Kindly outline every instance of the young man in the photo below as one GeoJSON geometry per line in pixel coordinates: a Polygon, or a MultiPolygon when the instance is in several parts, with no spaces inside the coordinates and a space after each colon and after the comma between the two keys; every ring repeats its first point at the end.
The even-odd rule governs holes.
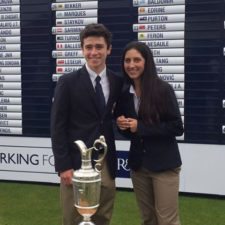
{"type": "Polygon", "coordinates": [[[52,145],[55,161],[55,168],[60,177],[60,193],[63,215],[63,225],[78,225],[82,218],[74,207],[74,202],[72,186],[72,181],[73,171],[79,169],[81,165],[81,161],[80,152],[73,142],[77,140],[82,140],[88,148],[92,147],[94,142],[100,135],[104,135],[107,143],[108,149],[105,162],[102,171],[102,181],[100,201],[100,205],[97,212],[92,218],[94,223],[104,225],[109,225],[112,214],[115,195],[115,179],[117,164],[114,135],[112,121],[112,112],[121,90],[122,86],[122,79],[106,67],[106,61],[107,57],[111,52],[111,34],[105,26],[101,24],[89,24],[80,34],[81,46],[83,54],[86,60],[86,64],[79,70],[62,76],[59,80],[56,86],[51,119],[51,129],[52,145]],[[101,77],[100,82],[104,96],[103,109],[99,109],[100,102],[97,98],[95,89],[96,83],[96,77],[101,77]]]}

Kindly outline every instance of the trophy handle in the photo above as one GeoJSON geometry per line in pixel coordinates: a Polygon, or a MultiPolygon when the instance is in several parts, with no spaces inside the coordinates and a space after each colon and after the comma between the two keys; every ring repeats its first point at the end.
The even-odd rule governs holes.
{"type": "Polygon", "coordinates": [[[98,151],[101,149],[98,147],[100,146],[104,148],[100,150],[102,150],[103,150],[103,154],[102,155],[99,159],[93,161],[97,162],[96,163],[95,165],[95,169],[98,173],[99,172],[102,170],[97,168],[100,167],[101,167],[103,161],[106,155],[107,151],[107,147],[106,142],[104,136],[100,136],[99,139],[98,139],[95,141],[93,146],[96,151],[98,151]]]}

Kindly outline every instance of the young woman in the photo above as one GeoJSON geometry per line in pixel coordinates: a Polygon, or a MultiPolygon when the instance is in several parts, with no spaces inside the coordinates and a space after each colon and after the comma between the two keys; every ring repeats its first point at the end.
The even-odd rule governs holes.
{"type": "Polygon", "coordinates": [[[183,135],[183,125],[177,101],[172,87],[158,77],[152,53],[148,46],[141,42],[131,42],[125,47],[122,58],[123,65],[122,69],[127,81],[127,84],[116,108],[117,124],[121,133],[131,140],[129,155],[129,164],[131,171],[131,177],[138,205],[140,209],[142,221],[142,225],[180,225],[178,209],[179,177],[181,162],[177,141],[175,137],[183,135]]]}

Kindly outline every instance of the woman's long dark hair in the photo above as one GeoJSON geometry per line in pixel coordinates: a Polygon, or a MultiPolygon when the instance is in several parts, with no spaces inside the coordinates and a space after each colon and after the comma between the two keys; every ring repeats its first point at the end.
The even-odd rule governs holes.
{"type": "Polygon", "coordinates": [[[134,86],[133,80],[129,78],[129,77],[125,71],[124,66],[124,62],[125,56],[127,51],[133,49],[137,50],[142,56],[145,60],[145,67],[142,75],[141,76],[141,100],[139,110],[139,115],[146,124],[154,124],[159,122],[162,118],[166,111],[165,102],[165,97],[162,89],[162,85],[163,81],[158,77],[156,68],[152,52],[146,44],[138,41],[134,41],[127,44],[123,51],[122,58],[122,69],[125,76],[128,82],[134,86]]]}

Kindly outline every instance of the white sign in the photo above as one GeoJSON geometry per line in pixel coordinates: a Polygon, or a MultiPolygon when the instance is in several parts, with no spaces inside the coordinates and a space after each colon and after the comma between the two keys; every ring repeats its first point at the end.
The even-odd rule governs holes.
{"type": "Polygon", "coordinates": [[[17,97],[19,98],[11,98],[5,97],[1,97],[0,99],[0,103],[1,105],[5,104],[9,104],[7,105],[12,104],[13,105],[22,104],[22,102],[21,98],[17,97]]]}
{"type": "Polygon", "coordinates": [[[178,82],[169,82],[171,86],[172,86],[175,91],[184,91],[184,83],[178,82]]]}
{"type": "Polygon", "coordinates": [[[83,57],[82,51],[80,50],[76,50],[78,51],[52,51],[52,57],[55,58],[76,58],[83,57]]]}
{"type": "Polygon", "coordinates": [[[161,57],[166,56],[184,56],[184,48],[174,48],[172,49],[152,49],[152,52],[154,56],[163,56],[161,57]]]}
{"type": "Polygon", "coordinates": [[[80,41],[80,35],[78,34],[75,34],[71,35],[56,35],[56,41],[59,42],[76,42],[80,41]]]}
{"type": "Polygon", "coordinates": [[[134,32],[151,31],[184,31],[185,27],[185,23],[181,22],[179,23],[167,23],[151,24],[133,24],[133,30],[134,32]]]}
{"type": "Polygon", "coordinates": [[[53,27],[52,30],[52,34],[72,34],[79,33],[86,27],[84,26],[78,26],[74,27],[53,27]]]}
{"type": "Polygon", "coordinates": [[[0,37],[0,43],[6,43],[10,44],[19,43],[21,42],[21,40],[20,36],[15,36],[17,37],[0,37]]]}
{"type": "Polygon", "coordinates": [[[20,51],[21,49],[21,44],[0,44],[0,52],[3,51],[20,51]]]}
{"type": "Polygon", "coordinates": [[[21,74],[21,67],[0,67],[0,75],[15,74],[19,74],[17,75],[21,74]]]}
{"type": "Polygon", "coordinates": [[[22,113],[21,112],[19,113],[11,113],[7,112],[9,113],[0,113],[0,119],[3,120],[7,120],[7,119],[11,120],[15,120],[22,119],[22,113]]]}
{"type": "Polygon", "coordinates": [[[22,127],[22,120],[0,120],[0,127],[22,127]]]}
{"type": "Polygon", "coordinates": [[[21,60],[17,59],[19,60],[0,60],[0,66],[5,66],[3,67],[8,66],[8,67],[11,66],[9,67],[13,66],[11,67],[21,66],[21,60]]]}
{"type": "Polygon", "coordinates": [[[59,18],[63,18],[80,17],[96,17],[98,16],[98,12],[97,9],[91,9],[89,10],[81,10],[65,11],[56,11],[56,16],[57,20],[59,18]]]}
{"type": "Polygon", "coordinates": [[[0,6],[0,13],[7,13],[16,12],[20,12],[20,6],[18,5],[14,6],[0,6]]]}
{"type": "Polygon", "coordinates": [[[11,13],[9,14],[0,14],[0,20],[12,20],[10,21],[16,20],[20,20],[20,14],[18,13],[11,13]]]}
{"type": "Polygon", "coordinates": [[[185,6],[183,5],[174,5],[172,6],[166,6],[150,7],[139,7],[138,9],[138,13],[139,15],[148,14],[148,15],[151,14],[176,14],[181,13],[185,14],[185,6]]]}
{"type": "Polygon", "coordinates": [[[17,58],[21,58],[21,52],[0,52],[0,58],[8,59],[9,58],[16,59],[17,58]]]}
{"type": "Polygon", "coordinates": [[[141,41],[143,42],[152,49],[153,48],[184,48],[184,40],[160,40],[158,41],[141,41]]]}
{"type": "Polygon", "coordinates": [[[20,34],[20,29],[1,29],[0,32],[0,36],[19,36],[20,34]]]}
{"type": "Polygon", "coordinates": [[[8,21],[4,22],[0,22],[0,29],[16,28],[20,28],[20,21],[8,21]]]}
{"type": "Polygon", "coordinates": [[[53,74],[52,76],[52,80],[53,82],[57,82],[59,79],[63,74],[53,74]]]}
{"type": "Polygon", "coordinates": [[[17,128],[9,127],[11,128],[4,127],[0,127],[0,134],[5,134],[10,135],[14,134],[17,135],[21,135],[22,133],[22,128],[17,128]]]}
{"type": "Polygon", "coordinates": [[[175,91],[176,98],[180,99],[184,99],[184,91],[175,91]]]}
{"type": "Polygon", "coordinates": [[[177,99],[178,105],[180,107],[184,107],[184,99],[177,99]]]}
{"type": "Polygon", "coordinates": [[[21,88],[21,82],[0,82],[0,89],[3,90],[20,90],[21,88]]]}
{"type": "Polygon", "coordinates": [[[21,90],[0,90],[0,96],[3,97],[1,96],[8,97],[21,97],[22,95],[21,90]]]}
{"type": "Polygon", "coordinates": [[[175,66],[157,66],[157,73],[174,73],[183,74],[184,72],[184,66],[182,65],[179,65],[175,66]]]}
{"type": "Polygon", "coordinates": [[[173,15],[154,15],[148,16],[146,15],[142,16],[138,16],[138,22],[141,23],[161,23],[178,22],[184,22],[185,20],[185,15],[183,14],[177,14],[173,15]]]}
{"type": "Polygon", "coordinates": [[[173,31],[169,32],[139,32],[138,35],[138,40],[147,40],[151,39],[149,40],[160,39],[184,39],[184,31],[178,31],[172,32],[173,31]]]}
{"type": "Polygon", "coordinates": [[[173,81],[177,82],[180,81],[184,81],[184,74],[159,74],[159,77],[163,80],[169,82],[173,81]]]}
{"type": "Polygon", "coordinates": [[[63,10],[78,9],[97,9],[98,7],[98,1],[93,1],[83,2],[79,1],[81,2],[64,3],[52,3],[51,7],[53,11],[59,10],[63,10]]]}
{"type": "Polygon", "coordinates": [[[56,48],[57,50],[70,49],[81,49],[81,45],[80,42],[76,42],[72,43],[56,43],[56,48]]]}
{"type": "Polygon", "coordinates": [[[61,66],[62,67],[57,66],[56,68],[56,72],[59,73],[64,73],[62,74],[67,73],[69,73],[75,71],[76,71],[82,67],[80,66],[63,67],[61,66]]]}
{"type": "Polygon", "coordinates": [[[154,60],[157,65],[183,65],[184,63],[184,57],[155,57],[154,60]]]}
{"type": "Polygon", "coordinates": [[[0,0],[0,5],[13,5],[21,3],[20,2],[20,0],[0,0]]]}
{"type": "Polygon", "coordinates": [[[92,23],[96,23],[98,22],[98,18],[97,17],[93,17],[91,18],[84,18],[68,19],[56,19],[56,26],[85,26],[92,23]]]}
{"type": "Polygon", "coordinates": [[[185,0],[133,0],[133,6],[141,6],[156,5],[174,5],[185,4],[185,0]]]}
{"type": "Polygon", "coordinates": [[[16,112],[21,112],[22,110],[22,105],[0,105],[0,111],[3,112],[1,111],[16,112]]]}
{"type": "Polygon", "coordinates": [[[74,65],[78,66],[76,65],[80,66],[84,64],[85,64],[86,60],[83,58],[78,58],[74,59],[57,59],[56,62],[57,65],[74,65]]]}

